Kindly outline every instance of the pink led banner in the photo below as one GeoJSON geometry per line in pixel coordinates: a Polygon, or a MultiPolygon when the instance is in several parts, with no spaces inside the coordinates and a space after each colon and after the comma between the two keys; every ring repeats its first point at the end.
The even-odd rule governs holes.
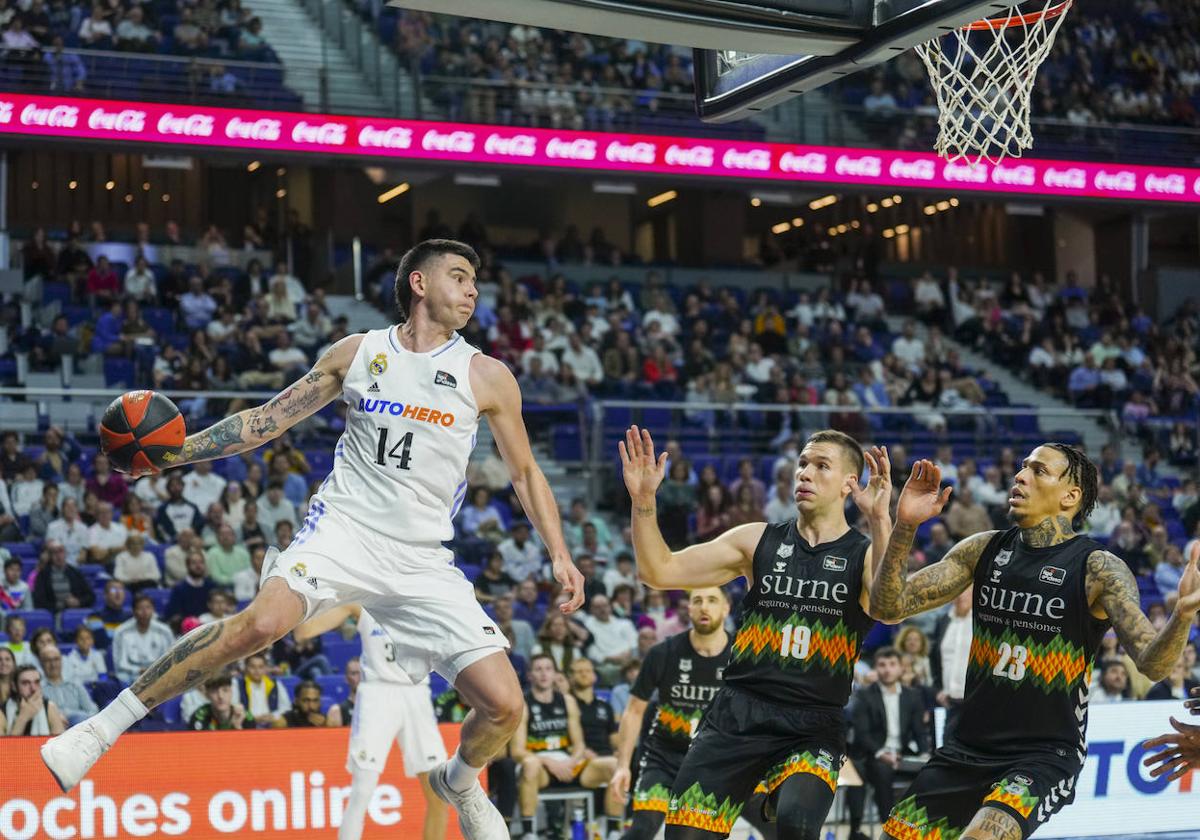
{"type": "Polygon", "coordinates": [[[535,129],[521,127],[392,120],[380,118],[171,105],[0,93],[0,133],[261,151],[314,152],[375,158],[387,157],[637,173],[642,172],[875,187],[975,191],[1016,195],[1137,199],[1143,201],[1200,202],[1200,169],[1061,161],[1014,159],[999,165],[950,163],[928,153],[702,139],[681,137],[535,129]]]}

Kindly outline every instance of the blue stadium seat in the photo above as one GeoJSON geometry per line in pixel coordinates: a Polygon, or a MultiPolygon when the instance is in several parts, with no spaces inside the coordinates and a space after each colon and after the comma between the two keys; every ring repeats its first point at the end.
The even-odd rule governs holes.
{"type": "Polygon", "coordinates": [[[323,651],[331,666],[340,674],[349,660],[359,655],[361,651],[361,643],[356,639],[347,641],[339,640],[323,642],[323,651]]]}
{"type": "Polygon", "coordinates": [[[30,638],[36,630],[45,627],[53,629],[54,621],[53,615],[50,611],[41,609],[34,609],[32,610],[20,610],[14,611],[8,614],[25,618],[26,625],[26,639],[30,638]]]}
{"type": "Polygon", "coordinates": [[[106,357],[103,364],[106,387],[131,387],[136,384],[134,366],[133,362],[129,359],[114,357],[106,357]]]}

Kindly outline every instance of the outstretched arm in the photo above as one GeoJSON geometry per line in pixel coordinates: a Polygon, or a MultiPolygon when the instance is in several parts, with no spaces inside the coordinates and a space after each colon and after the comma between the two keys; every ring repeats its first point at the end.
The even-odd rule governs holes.
{"type": "Polygon", "coordinates": [[[995,532],[987,531],[965,539],[954,546],[942,560],[908,575],[907,565],[917,527],[923,522],[939,514],[950,497],[951,488],[940,488],[941,476],[938,467],[925,459],[915,464],[897,505],[897,521],[891,533],[887,548],[871,582],[870,615],[890,624],[949,602],[970,585],[979,558],[995,532]]]}
{"type": "Polygon", "coordinates": [[[1088,590],[1093,612],[1098,606],[1111,621],[1122,646],[1132,659],[1140,672],[1153,681],[1165,679],[1182,652],[1200,602],[1200,543],[1193,548],[1179,586],[1179,596],[1172,614],[1163,628],[1158,632],[1141,610],[1139,590],[1132,572],[1122,559],[1107,551],[1094,551],[1088,558],[1088,590]]]}
{"type": "Polygon", "coordinates": [[[204,430],[186,437],[180,457],[172,466],[222,458],[256,448],[274,439],[290,428],[327,405],[341,392],[342,383],[362,339],[357,333],[340,340],[323,355],[306,375],[263,405],[245,410],[222,420],[204,430]]]}
{"type": "Polygon", "coordinates": [[[316,637],[325,632],[339,628],[351,617],[358,618],[361,612],[361,604],[349,604],[334,608],[300,625],[293,630],[292,634],[295,642],[302,642],[316,637]]]}
{"type": "Polygon", "coordinates": [[[525,512],[547,547],[555,579],[562,585],[570,600],[561,607],[564,613],[574,612],[582,606],[584,597],[584,583],[582,575],[572,561],[563,535],[561,518],[553,492],[534,458],[522,414],[522,403],[520,389],[510,370],[498,360],[478,354],[471,362],[471,384],[481,412],[486,414],[500,454],[509,470],[511,482],[525,512]]]}
{"type": "Polygon", "coordinates": [[[657,521],[656,492],[665,474],[666,452],[656,457],[650,431],[633,426],[627,431],[626,440],[619,443],[624,479],[632,500],[631,525],[634,551],[639,576],[643,583],[655,589],[685,589],[722,585],[739,577],[751,578],[753,552],[765,528],[764,523],[749,523],[730,530],[711,541],[673,553],[662,537],[657,521]]]}

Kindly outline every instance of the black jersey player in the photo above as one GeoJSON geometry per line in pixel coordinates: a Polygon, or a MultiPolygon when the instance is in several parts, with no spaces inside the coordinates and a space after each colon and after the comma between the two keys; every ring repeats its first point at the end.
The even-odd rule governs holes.
{"type": "Polygon", "coordinates": [[[611,784],[623,798],[631,782],[631,761],[646,711],[653,703],[654,715],[640,744],[637,781],[633,791],[633,823],[623,840],[653,840],[667,812],[671,788],[705,709],[721,686],[723,672],[728,663],[732,641],[723,625],[729,613],[728,595],[717,586],[691,590],[688,594],[688,610],[692,629],[670,637],[652,647],[643,661],[619,728],[618,767],[611,784]]]}
{"type": "Polygon", "coordinates": [[[890,484],[885,479],[886,453],[877,449],[865,455],[855,439],[834,430],[812,434],[799,455],[796,473],[797,518],[782,524],[749,523],[733,529],[711,541],[673,553],[663,540],[656,519],[655,493],[664,476],[667,456],[656,457],[650,433],[632,426],[620,446],[625,482],[632,499],[632,531],[640,578],[653,588],[672,589],[718,586],[744,576],[749,582],[722,687],[708,708],[673,783],[666,818],[668,840],[698,840],[726,836],[759,781],[763,780],[778,819],[778,836],[786,840],[816,839],[832,802],[845,747],[844,708],[862,640],[875,621],[867,612],[873,548],[880,556],[890,533],[890,484]],[[850,528],[845,517],[846,499],[852,496],[870,524],[871,540],[850,528]],[[872,466],[867,487],[858,484],[865,460],[872,466]]]}
{"type": "Polygon", "coordinates": [[[948,840],[1022,840],[1073,799],[1074,786],[1086,754],[1087,704],[1094,657],[1109,625],[1141,672],[1155,681],[1165,676],[1181,652],[1200,601],[1200,575],[1193,555],[1181,580],[1175,612],[1159,632],[1141,612],[1137,584],[1128,566],[1098,543],[1076,533],[1091,511],[1097,492],[1097,469],[1079,449],[1053,442],[1035,448],[1024,461],[1009,495],[1009,514],[1016,527],[1003,531],[986,531],[964,539],[936,563],[907,575],[907,561],[917,526],[941,512],[951,493],[940,487],[940,470],[927,460],[916,463],[900,497],[895,528],[871,591],[871,612],[888,621],[899,620],[948,602],[973,585],[973,633],[964,699],[956,725],[891,814],[884,827],[884,836],[901,840],[923,840],[935,836],[948,840]]]}

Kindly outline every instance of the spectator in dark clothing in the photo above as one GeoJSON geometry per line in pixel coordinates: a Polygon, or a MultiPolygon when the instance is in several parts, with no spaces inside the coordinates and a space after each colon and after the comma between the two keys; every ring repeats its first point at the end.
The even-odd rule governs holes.
{"type": "Polygon", "coordinates": [[[21,450],[17,433],[10,431],[4,433],[0,447],[0,476],[7,482],[13,482],[26,468],[29,462],[28,456],[21,450]]]}
{"type": "Polygon", "coordinates": [[[510,594],[517,585],[517,581],[503,569],[503,558],[499,551],[493,551],[489,557],[487,564],[475,581],[475,594],[480,603],[488,604],[498,597],[510,594]]]}
{"type": "Polygon", "coordinates": [[[185,528],[189,528],[198,534],[203,532],[205,524],[198,508],[183,497],[184,484],[181,476],[173,475],[167,481],[168,499],[160,505],[154,519],[154,526],[161,542],[177,542],[178,533],[185,528]]]}
{"type": "MultiPolygon", "coordinates": [[[[929,751],[922,699],[918,690],[901,685],[902,664],[899,652],[893,648],[882,648],[875,655],[876,682],[855,694],[850,711],[853,736],[847,751],[864,779],[872,788],[878,813],[889,814],[894,803],[893,784],[903,756],[920,754],[929,751]],[[888,706],[896,704],[897,709],[889,714],[888,706]]],[[[861,829],[865,799],[865,787],[858,787],[848,793],[848,803],[850,814],[850,840],[863,840],[861,829]]]]}
{"type": "Polygon", "coordinates": [[[168,624],[178,633],[183,619],[191,616],[198,617],[206,612],[209,595],[218,585],[208,577],[205,555],[200,549],[192,549],[186,560],[187,576],[172,588],[165,610],[168,624]]]}
{"type": "Polygon", "coordinates": [[[67,563],[67,555],[65,546],[56,540],[47,540],[45,549],[49,562],[37,575],[33,593],[34,605],[36,609],[44,609],[56,613],[68,608],[91,607],[95,601],[95,595],[83,574],[67,563]]]}

